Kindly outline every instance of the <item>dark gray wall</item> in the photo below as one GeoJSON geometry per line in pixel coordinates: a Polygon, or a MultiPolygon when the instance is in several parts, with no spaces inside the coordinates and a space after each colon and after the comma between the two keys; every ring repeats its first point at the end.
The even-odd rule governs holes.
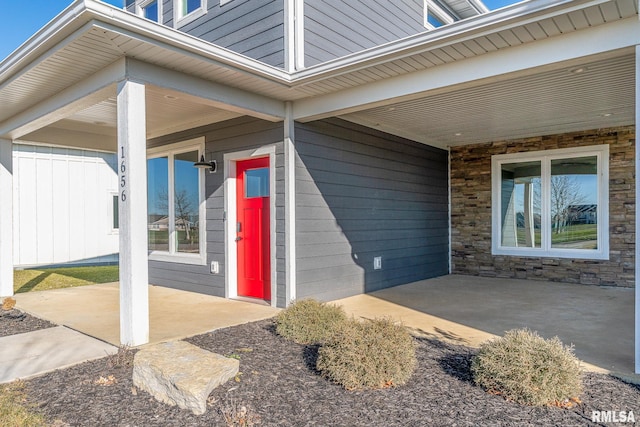
{"type": "Polygon", "coordinates": [[[276,247],[277,275],[276,282],[278,299],[277,304],[282,307],[285,305],[285,281],[284,267],[285,263],[284,232],[284,178],[283,123],[272,123],[245,117],[216,124],[208,127],[199,128],[160,138],[150,141],[149,148],[177,142],[205,135],[207,155],[218,161],[218,172],[214,174],[205,173],[206,179],[206,218],[207,262],[206,266],[153,261],[149,261],[149,281],[153,284],[219,296],[225,296],[225,242],[223,217],[224,213],[224,166],[223,157],[225,153],[255,148],[276,143],[276,188],[272,195],[276,198],[276,247]],[[220,274],[209,273],[209,263],[214,260],[220,261],[220,274]]]}
{"type": "Polygon", "coordinates": [[[296,184],[297,294],[299,298],[309,297],[330,300],[441,275],[448,274],[448,168],[447,152],[337,119],[296,125],[295,136],[297,153],[296,184]],[[374,256],[382,256],[382,270],[373,270],[374,256]]]}
{"type": "MultiPolygon", "coordinates": [[[[284,0],[233,0],[221,6],[219,0],[208,0],[208,13],[178,29],[194,36],[277,67],[284,67],[284,0]]],[[[173,27],[173,0],[163,0],[163,23],[168,26],[173,27]]]]}
{"type": "Polygon", "coordinates": [[[305,25],[304,38],[305,66],[310,66],[421,32],[426,30],[423,24],[423,0],[306,0],[304,5],[305,25]]]}

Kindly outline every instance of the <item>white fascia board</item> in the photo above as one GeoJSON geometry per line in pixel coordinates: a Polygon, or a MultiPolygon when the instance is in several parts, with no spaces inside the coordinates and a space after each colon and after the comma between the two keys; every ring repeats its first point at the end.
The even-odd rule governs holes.
{"type": "Polygon", "coordinates": [[[171,89],[209,100],[211,106],[271,121],[282,121],[285,117],[285,106],[283,102],[250,92],[191,76],[175,71],[163,68],[133,59],[127,59],[127,76],[133,80],[171,89]]]}
{"type": "Polygon", "coordinates": [[[605,54],[619,55],[617,51],[640,44],[640,22],[635,16],[623,20],[531,43],[496,51],[483,55],[396,77],[390,78],[323,96],[301,100],[295,103],[295,120],[308,121],[349,113],[385,104],[392,100],[396,102],[420,97],[429,91],[445,90],[453,86],[469,87],[500,79],[504,75],[515,73],[521,75],[533,70],[560,64],[566,67],[566,62],[594,55],[605,54]]]}
{"type": "Polygon", "coordinates": [[[310,67],[293,74],[292,79],[293,87],[306,85],[318,81],[388,62],[435,49],[493,34],[497,32],[525,25],[552,17],[565,14],[596,5],[609,2],[610,0],[534,0],[526,2],[518,3],[495,11],[469,18],[429,31],[424,32],[353,54],[345,56],[310,67]]]}
{"type": "Polygon", "coordinates": [[[124,59],[115,62],[89,77],[49,98],[1,123],[0,124],[0,135],[13,139],[17,139],[23,136],[91,106],[115,94],[115,83],[126,75],[126,63],[124,59]]]}

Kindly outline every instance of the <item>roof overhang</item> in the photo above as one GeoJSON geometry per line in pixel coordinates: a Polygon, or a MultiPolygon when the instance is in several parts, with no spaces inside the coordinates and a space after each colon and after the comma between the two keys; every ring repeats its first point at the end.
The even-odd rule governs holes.
{"type": "MultiPolygon", "coordinates": [[[[585,64],[615,64],[632,54],[630,48],[640,43],[637,1],[632,0],[534,0],[518,4],[289,74],[284,71],[94,0],[77,0],[0,64],[0,137],[20,138],[48,125],[60,125],[64,120],[77,119],[88,109],[106,111],[113,103],[116,81],[128,78],[138,79],[150,85],[152,96],[161,104],[159,110],[178,108],[191,113],[200,103],[211,109],[198,120],[151,128],[150,136],[245,114],[270,120],[282,120],[286,101],[293,101],[295,118],[304,121],[336,115],[438,146],[451,145],[444,140],[451,127],[467,120],[468,116],[448,117],[449,127],[437,138],[425,137],[425,127],[408,130],[399,116],[384,110],[403,112],[405,118],[413,114],[423,124],[436,106],[444,111],[464,106],[465,91],[474,96],[495,91],[505,84],[531,89],[548,73],[585,64]]],[[[501,134],[495,126],[473,141],[516,136],[506,127],[501,134]]],[[[496,101],[494,113],[515,105],[496,101]]],[[[569,84],[560,85],[567,91],[585,87],[582,83],[573,87],[569,84]]],[[[561,120],[549,126],[549,131],[562,125],[561,120]]],[[[628,121],[622,113],[617,115],[621,122],[628,121]]],[[[603,71],[599,76],[606,79],[608,74],[603,71]]]]}

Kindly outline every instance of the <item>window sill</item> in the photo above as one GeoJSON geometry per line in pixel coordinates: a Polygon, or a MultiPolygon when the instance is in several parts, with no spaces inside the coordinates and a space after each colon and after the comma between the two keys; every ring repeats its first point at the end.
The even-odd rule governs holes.
{"type": "Polygon", "coordinates": [[[206,261],[203,256],[199,254],[195,254],[191,255],[187,254],[171,254],[167,252],[150,252],[147,258],[151,261],[167,262],[176,263],[196,265],[206,265],[206,261]]]}
{"type": "Polygon", "coordinates": [[[536,258],[553,258],[574,259],[597,260],[609,260],[609,251],[569,250],[544,250],[540,249],[536,250],[512,248],[499,248],[492,250],[492,255],[497,256],[535,257],[536,258]]]}

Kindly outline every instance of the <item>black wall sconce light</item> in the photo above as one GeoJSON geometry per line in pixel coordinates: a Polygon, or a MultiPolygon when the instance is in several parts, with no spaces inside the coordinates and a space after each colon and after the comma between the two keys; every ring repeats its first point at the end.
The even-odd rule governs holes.
{"type": "Polygon", "coordinates": [[[194,163],[194,167],[198,168],[207,169],[209,170],[209,173],[215,173],[217,170],[217,161],[215,160],[205,161],[205,159],[204,154],[202,154],[199,161],[194,163]]]}

